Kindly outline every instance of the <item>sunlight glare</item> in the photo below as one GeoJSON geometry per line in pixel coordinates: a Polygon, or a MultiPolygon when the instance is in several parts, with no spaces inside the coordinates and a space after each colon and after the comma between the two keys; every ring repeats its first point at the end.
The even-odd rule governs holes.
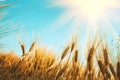
{"type": "Polygon", "coordinates": [[[90,24],[91,21],[91,23],[95,22],[94,23],[99,20],[100,20],[101,16],[102,18],[106,16],[104,15],[106,15],[108,10],[110,10],[108,9],[117,5],[116,1],[112,0],[68,0],[70,1],[67,0],[65,1],[61,2],[64,3],[64,6],[66,3],[66,7],[73,9],[77,9],[78,10],[81,15],[82,13],[83,18],[87,19],[90,24]]]}
{"type": "MultiPolygon", "coordinates": [[[[111,35],[118,36],[116,33],[116,29],[119,30],[120,30],[118,25],[120,22],[120,14],[119,16],[120,8],[120,0],[53,0],[52,2],[52,6],[55,7],[61,7],[65,9],[65,13],[64,11],[63,14],[59,17],[57,22],[54,23],[57,23],[53,26],[59,26],[59,27],[64,24],[70,21],[70,20],[74,20],[71,23],[75,30],[75,25],[77,28],[81,27],[85,27],[85,29],[87,33],[88,35],[89,33],[87,32],[93,32],[94,35],[97,32],[102,32],[103,34],[103,30],[105,32],[111,33],[110,34],[114,32],[115,33],[111,35]],[[84,26],[79,26],[82,25],[84,26]],[[116,27],[115,25],[116,23],[116,27]]],[[[78,28],[77,30],[79,30],[78,28]]]]}

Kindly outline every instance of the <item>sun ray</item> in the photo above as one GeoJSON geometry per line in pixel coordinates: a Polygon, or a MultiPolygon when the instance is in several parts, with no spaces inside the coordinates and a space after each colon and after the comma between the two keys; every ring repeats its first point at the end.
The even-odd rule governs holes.
{"type": "Polygon", "coordinates": [[[64,25],[66,23],[67,23],[75,17],[76,13],[75,12],[71,12],[71,14],[69,11],[65,11],[65,13],[64,11],[62,15],[61,13],[61,16],[50,26],[55,28],[52,29],[56,30],[60,27],[64,25]]]}
{"type": "Polygon", "coordinates": [[[115,29],[120,30],[119,24],[120,22],[120,7],[119,3],[120,5],[120,0],[51,0],[52,6],[55,7],[60,7],[65,9],[66,11],[67,12],[63,12],[62,17],[61,15],[59,19],[58,17],[58,21],[55,22],[59,27],[65,24],[71,20],[71,19],[75,19],[71,22],[71,26],[77,27],[77,28],[81,27],[85,27],[85,28],[87,32],[85,35],[88,36],[90,32],[91,33],[92,33],[91,35],[101,31],[102,32],[109,32],[106,34],[110,34],[117,38],[118,36],[117,32],[118,34],[119,32],[115,29]],[[85,25],[83,24],[87,24],[86,26],[82,26],[80,25],[85,25]]]}

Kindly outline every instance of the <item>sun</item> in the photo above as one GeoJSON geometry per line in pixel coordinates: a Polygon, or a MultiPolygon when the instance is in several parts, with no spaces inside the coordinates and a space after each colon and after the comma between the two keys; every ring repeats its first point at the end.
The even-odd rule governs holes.
{"type": "Polygon", "coordinates": [[[119,29],[118,25],[119,26],[118,24],[120,23],[120,13],[119,15],[120,9],[120,0],[52,0],[52,5],[55,7],[61,7],[65,9],[65,13],[64,11],[62,17],[61,15],[57,23],[55,24],[60,25],[61,25],[66,23],[70,21],[71,19],[75,19],[70,23],[74,26],[76,25],[77,27],[81,25],[82,24],[87,24],[87,25],[83,27],[86,27],[86,31],[90,31],[89,32],[92,30],[93,32],[100,31],[98,32],[103,31],[103,27],[105,32],[109,31],[110,33],[110,30],[115,37],[117,35],[115,29],[119,30],[118,27],[119,29]],[[118,26],[115,26],[116,25],[118,26]]]}
{"type": "Polygon", "coordinates": [[[76,9],[78,9],[79,12],[84,14],[85,17],[86,15],[88,19],[97,19],[101,17],[105,16],[106,12],[107,14],[108,9],[109,9],[117,4],[118,3],[116,3],[112,0],[71,0],[70,4],[71,3],[70,5],[69,3],[69,7],[76,9]]]}

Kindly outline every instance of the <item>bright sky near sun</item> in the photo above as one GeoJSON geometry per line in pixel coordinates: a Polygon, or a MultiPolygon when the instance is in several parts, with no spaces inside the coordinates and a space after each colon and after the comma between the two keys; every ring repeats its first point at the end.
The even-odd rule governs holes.
{"type": "MultiPolygon", "coordinates": [[[[61,49],[63,48],[65,44],[67,44],[68,39],[70,39],[70,34],[75,31],[79,33],[80,31],[80,35],[83,39],[83,36],[88,35],[93,35],[98,31],[102,32],[106,32],[110,35],[112,35],[117,38],[118,37],[117,33],[119,32],[120,20],[120,1],[118,0],[22,0],[15,2],[11,7],[6,10],[7,11],[9,12],[8,17],[2,20],[4,21],[11,20],[14,22],[12,23],[18,24],[22,27],[23,27],[21,31],[15,34],[12,34],[2,39],[2,43],[4,43],[6,47],[5,47],[7,52],[9,50],[14,50],[20,54],[20,49],[19,40],[23,39],[28,49],[33,40],[34,41],[36,38],[40,38],[39,39],[40,44],[47,46],[47,47],[57,49],[55,50],[61,49]]],[[[10,0],[6,0],[6,2],[12,1],[10,0]]]]}
{"type": "Polygon", "coordinates": [[[19,40],[23,39],[27,48],[31,45],[32,41],[33,41],[37,38],[39,39],[39,43],[46,46],[46,47],[50,48],[54,48],[58,50],[57,48],[62,49],[64,47],[65,43],[69,36],[70,30],[70,28],[66,26],[70,25],[69,24],[63,25],[63,27],[58,30],[54,30],[54,27],[53,29],[52,25],[57,19],[63,10],[62,8],[47,8],[48,6],[47,2],[44,1],[46,0],[23,0],[19,1],[14,4],[6,11],[10,12],[10,16],[8,13],[8,18],[4,18],[6,19],[2,21],[7,21],[9,20],[18,25],[20,25],[20,27],[23,27],[21,31],[15,34],[11,34],[4,38],[3,38],[1,42],[5,45],[5,48],[3,48],[7,51],[9,51],[13,50],[19,54],[21,54],[21,48],[20,50],[19,40]]]}

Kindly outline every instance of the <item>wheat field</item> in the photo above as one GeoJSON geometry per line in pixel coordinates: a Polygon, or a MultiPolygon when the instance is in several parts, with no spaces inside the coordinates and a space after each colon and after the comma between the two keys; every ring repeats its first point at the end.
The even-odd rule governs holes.
{"type": "MultiPolygon", "coordinates": [[[[48,50],[41,47],[35,47],[36,43],[34,41],[32,44],[28,52],[26,52],[24,44],[21,43],[20,45],[21,47],[22,53],[21,57],[19,57],[12,52],[7,53],[1,52],[0,53],[0,80],[120,80],[120,55],[116,60],[118,61],[114,62],[111,62],[112,55],[111,57],[108,51],[110,49],[108,49],[109,47],[103,45],[102,41],[94,41],[94,42],[91,47],[88,47],[87,52],[87,57],[85,58],[86,62],[86,65],[82,65],[81,61],[78,59],[82,57],[80,55],[79,57],[80,51],[79,51],[77,46],[77,42],[72,41],[71,44],[66,46],[61,55],[60,60],[55,56],[53,52],[48,50]],[[68,56],[68,57],[65,56],[69,55],[68,56]]],[[[84,60],[83,63],[85,62],[84,60]]]]}

